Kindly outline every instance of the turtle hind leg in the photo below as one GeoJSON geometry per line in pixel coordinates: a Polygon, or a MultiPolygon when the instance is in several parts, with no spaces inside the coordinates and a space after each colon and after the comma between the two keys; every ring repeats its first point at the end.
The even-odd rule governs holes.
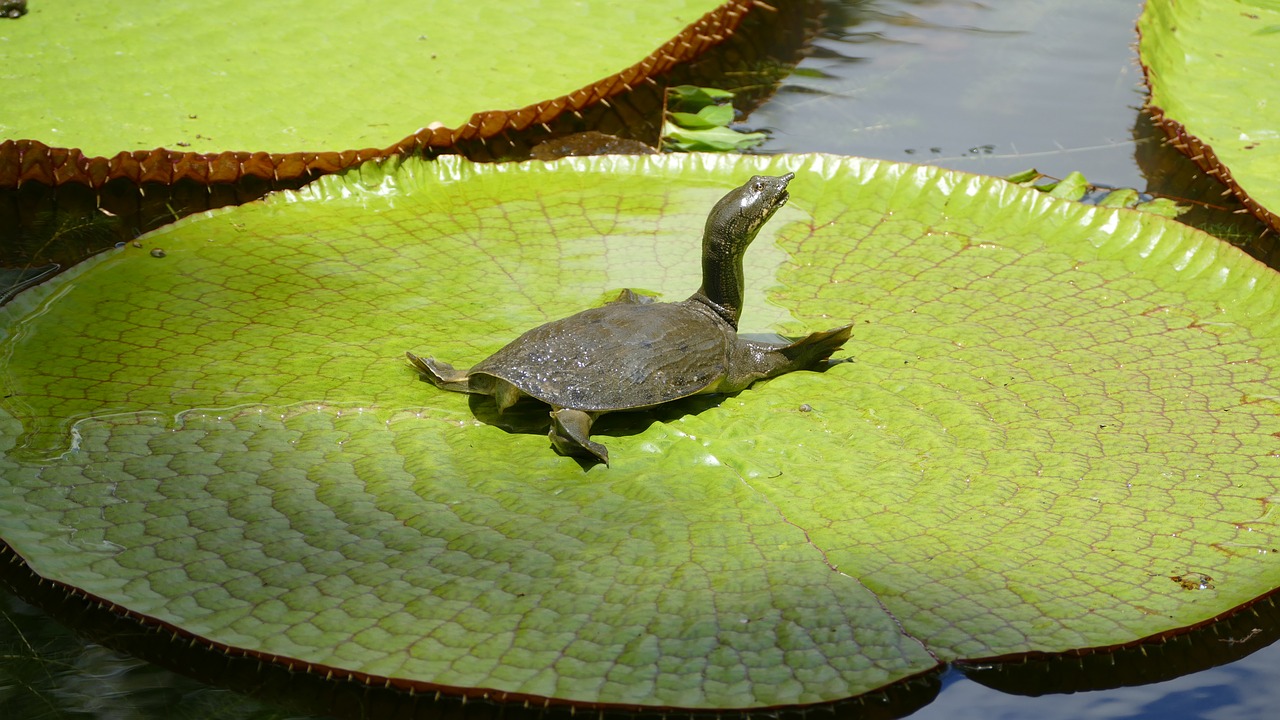
{"type": "Polygon", "coordinates": [[[608,466],[609,462],[608,449],[603,445],[589,439],[591,425],[594,419],[592,415],[580,410],[563,408],[554,410],[550,413],[551,423],[549,438],[555,448],[563,454],[581,457],[594,458],[608,466]]]}
{"type": "Polygon", "coordinates": [[[455,392],[466,393],[472,392],[467,373],[456,369],[447,363],[437,361],[432,358],[424,359],[410,352],[406,352],[406,356],[410,363],[420,374],[423,379],[430,382],[438,388],[455,392]]]}
{"type": "Polygon", "coordinates": [[[741,340],[732,351],[729,371],[717,390],[721,392],[735,392],[749,386],[757,380],[766,379],[797,370],[822,369],[822,364],[849,340],[852,325],[813,333],[788,345],[781,345],[741,340]]]}

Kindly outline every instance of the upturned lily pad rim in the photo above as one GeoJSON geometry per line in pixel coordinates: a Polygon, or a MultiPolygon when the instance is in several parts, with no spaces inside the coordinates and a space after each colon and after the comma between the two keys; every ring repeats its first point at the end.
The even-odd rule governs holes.
{"type": "Polygon", "coordinates": [[[1228,664],[1261,650],[1280,638],[1280,588],[1262,595],[1205,621],[1163,633],[1158,633],[1124,644],[1055,653],[1030,653],[953,661],[949,664],[970,679],[993,689],[1015,695],[1038,696],[1046,694],[1085,692],[1159,683],[1228,664]]]}
{"type": "MultiPolygon", "coordinates": [[[[1163,109],[1149,100],[1144,109],[1150,114],[1152,122],[1163,130],[1171,145],[1180,151],[1208,174],[1223,183],[1239,200],[1246,209],[1273,230],[1280,231],[1280,216],[1272,212],[1254,199],[1235,179],[1230,170],[1220,159],[1211,146],[1204,142],[1191,132],[1181,123],[1167,115],[1163,109]]],[[[1151,83],[1149,71],[1144,63],[1143,68],[1147,76],[1148,87],[1151,83]]]]}
{"type": "Polygon", "coordinates": [[[904,717],[930,704],[940,692],[942,675],[951,668],[982,685],[1008,694],[1030,696],[1105,690],[1163,682],[1224,665],[1246,657],[1280,639],[1280,619],[1280,588],[1203,622],[1118,645],[1052,653],[1034,652],[940,662],[936,667],[893,682],[869,693],[824,703],[764,708],[716,709],[589,704],[480,688],[456,687],[368,675],[226,645],[131,610],[61,581],[43,577],[9,544],[0,539],[0,586],[94,641],[196,679],[274,702],[284,701],[317,714],[329,714],[334,706],[296,679],[299,673],[326,684],[357,682],[368,702],[411,702],[415,709],[426,703],[431,712],[446,712],[477,703],[493,706],[512,718],[574,717],[581,711],[597,712],[603,718],[722,717],[730,715],[771,718],[782,712],[857,712],[871,704],[889,713],[887,717],[904,717]],[[1223,632],[1248,635],[1249,642],[1225,643],[1223,632]],[[207,675],[195,669],[220,668],[220,672],[207,675]],[[1171,651],[1179,657],[1171,664],[1163,660],[1171,651]],[[1260,624],[1265,628],[1259,635],[1248,634],[1260,624]],[[240,673],[225,668],[245,664],[240,673]],[[1045,686],[1043,678],[1052,676],[1052,686],[1045,686]]]}
{"type": "Polygon", "coordinates": [[[162,148],[145,151],[123,151],[111,157],[86,155],[77,148],[54,147],[32,139],[6,139],[0,143],[0,188],[16,188],[29,182],[52,186],[74,183],[98,189],[113,179],[124,178],[138,184],[153,183],[172,185],[184,180],[201,184],[232,183],[248,178],[287,183],[341,170],[371,160],[399,155],[447,152],[465,142],[485,142],[503,135],[515,135],[624,95],[634,88],[696,58],[733,36],[749,13],[777,11],[754,0],[729,0],[701,17],[643,59],[617,73],[562,96],[519,109],[478,111],[460,127],[424,127],[386,148],[363,148],[307,152],[276,153],[248,150],[229,150],[218,153],[198,153],[162,148]]]}
{"type": "Polygon", "coordinates": [[[851,712],[855,718],[868,704],[901,718],[929,704],[938,695],[947,663],[896,681],[874,691],[845,699],[806,705],[718,709],[644,706],[602,703],[584,703],[482,688],[457,687],[363,674],[222,644],[131,610],[76,587],[40,576],[12,546],[0,539],[0,586],[91,640],[203,682],[241,692],[263,700],[327,716],[336,710],[330,698],[345,684],[357,682],[366,715],[372,706],[383,712],[388,705],[401,709],[377,716],[389,718],[436,718],[464,710],[470,705],[483,705],[513,720],[571,719],[586,711],[604,720],[677,717],[710,718],[737,716],[748,718],[776,718],[779,712],[851,712]],[[334,692],[316,691],[315,684],[323,684],[334,692]]]}

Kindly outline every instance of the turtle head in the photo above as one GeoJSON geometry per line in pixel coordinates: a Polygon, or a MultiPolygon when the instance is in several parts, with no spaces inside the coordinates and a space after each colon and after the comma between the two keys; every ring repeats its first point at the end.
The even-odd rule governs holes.
{"type": "Polygon", "coordinates": [[[708,302],[735,329],[741,312],[744,284],[742,261],[746,250],[763,226],[790,198],[786,188],[794,176],[794,172],[781,176],[754,176],[746,183],[730,192],[717,202],[708,217],[705,227],[702,252],[703,285],[693,298],[708,302]]]}
{"type": "Polygon", "coordinates": [[[754,176],[746,183],[727,194],[716,204],[708,217],[704,237],[704,254],[709,252],[742,254],[754,239],[760,229],[789,199],[788,184],[795,177],[793,172],[779,177],[767,176],[754,176]],[[711,244],[712,238],[716,239],[715,248],[711,244]]]}

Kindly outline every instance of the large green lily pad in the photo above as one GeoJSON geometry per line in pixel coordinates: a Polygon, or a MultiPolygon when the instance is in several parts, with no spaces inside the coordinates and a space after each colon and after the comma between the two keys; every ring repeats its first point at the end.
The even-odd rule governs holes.
{"type": "Polygon", "coordinates": [[[0,189],[30,185],[66,188],[50,209],[27,195],[0,227],[25,236],[40,213],[102,207],[128,225],[144,228],[231,201],[225,189],[192,197],[180,185],[233,185],[241,200],[259,197],[268,189],[295,188],[311,179],[376,157],[454,151],[480,158],[523,157],[541,140],[587,129],[634,135],[657,142],[664,82],[697,58],[710,64],[680,73],[684,81],[760,63],[758,46],[795,48],[791,24],[804,14],[803,3],[785,0],[777,8],[748,0],[672,0],[635,4],[553,0],[532,6],[500,2],[386,2],[373,7],[337,0],[264,3],[230,0],[176,2],[105,10],[99,2],[42,3],[0,33],[0,189]],[[147,200],[127,190],[134,183],[150,190],[147,200]],[[719,56],[707,52],[724,44],[719,56]]]}
{"type": "Polygon", "coordinates": [[[1151,91],[1150,108],[1176,145],[1207,171],[1231,187],[1250,211],[1280,231],[1280,187],[1275,170],[1280,164],[1280,108],[1269,105],[1280,93],[1280,77],[1275,67],[1280,57],[1280,6],[1272,0],[1149,0],[1139,21],[1140,55],[1151,91]]]}
{"type": "Polygon", "coordinates": [[[480,166],[449,160],[371,165],[268,201],[178,223],[23,294],[0,311],[3,398],[0,536],[40,575],[75,587],[191,638],[325,673],[431,689],[487,688],[492,696],[687,708],[738,708],[817,703],[857,695],[950,661],[1115,645],[1211,619],[1280,585],[1273,504],[1280,495],[1278,275],[1216,239],[1158,216],[1062,201],[994,179],[904,164],[828,156],[716,157],[694,156],[480,166]],[[823,373],[793,373],[729,398],[633,418],[608,437],[614,467],[583,468],[551,451],[544,435],[508,433],[477,421],[463,396],[432,390],[401,359],[405,349],[468,365],[535,323],[580,310],[629,285],[679,299],[696,287],[699,232],[712,201],[753,173],[796,171],[791,200],[751,249],[744,331],[799,333],[854,321],[849,361],[823,373]]]}
{"type": "Polygon", "coordinates": [[[248,0],[184,0],[116,6],[88,0],[36,3],[29,15],[0,29],[5,39],[0,74],[0,138],[37,140],[54,147],[78,148],[90,156],[161,147],[211,153],[233,149],[277,153],[386,147],[433,121],[456,129],[475,112],[521,108],[585,88],[638,62],[720,3],[716,0],[663,0],[641,3],[546,2],[530,13],[509,2],[414,0],[370,4],[324,0],[295,0],[265,3],[248,0]]]}

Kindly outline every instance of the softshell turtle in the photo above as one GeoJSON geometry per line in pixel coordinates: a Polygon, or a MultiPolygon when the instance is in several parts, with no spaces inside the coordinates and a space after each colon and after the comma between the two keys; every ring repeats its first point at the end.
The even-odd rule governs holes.
{"type": "Polygon", "coordinates": [[[850,325],[815,333],[788,345],[757,342],[738,337],[737,330],[743,299],[743,255],[760,229],[789,198],[786,188],[794,173],[778,177],[756,176],[718,201],[706,221],[702,254],[703,284],[687,301],[658,304],[626,290],[614,302],[533,328],[467,371],[459,371],[449,364],[407,353],[407,357],[424,379],[445,390],[493,396],[500,413],[527,395],[551,406],[550,442],[561,452],[609,463],[608,449],[589,438],[592,421],[602,413],[646,408],[702,393],[739,391],[759,380],[797,370],[817,367],[850,338],[850,325]]]}

